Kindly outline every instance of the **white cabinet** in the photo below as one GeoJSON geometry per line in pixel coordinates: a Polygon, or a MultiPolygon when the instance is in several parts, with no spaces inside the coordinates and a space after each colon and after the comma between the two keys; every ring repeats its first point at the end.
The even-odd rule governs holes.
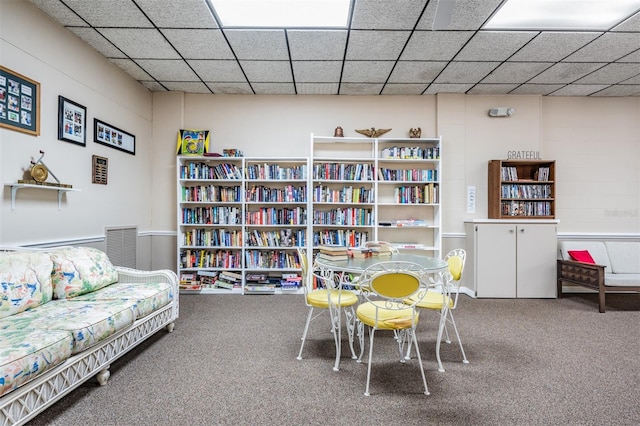
{"type": "Polygon", "coordinates": [[[556,298],[557,221],[541,220],[537,221],[501,220],[476,220],[465,223],[466,230],[468,259],[466,264],[465,277],[472,286],[478,298],[556,298]]]}

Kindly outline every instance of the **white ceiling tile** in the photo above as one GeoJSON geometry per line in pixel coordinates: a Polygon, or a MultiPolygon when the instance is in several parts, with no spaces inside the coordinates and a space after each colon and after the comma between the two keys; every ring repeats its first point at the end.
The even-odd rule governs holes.
{"type": "Polygon", "coordinates": [[[532,32],[483,31],[474,35],[455,58],[456,61],[483,61],[487,60],[494,61],[506,60],[538,33],[532,32]]]}
{"type": "Polygon", "coordinates": [[[292,60],[343,60],[346,46],[347,30],[288,30],[287,33],[292,60]]]}
{"type": "Polygon", "coordinates": [[[372,31],[356,30],[350,32],[346,56],[347,60],[396,60],[399,56],[410,35],[410,31],[372,31]]]}
{"type": "Polygon", "coordinates": [[[575,81],[587,74],[606,64],[600,63],[595,64],[591,63],[559,63],[552,66],[540,74],[529,81],[528,83],[549,84],[567,84],[575,81]]]}
{"type": "Polygon", "coordinates": [[[381,83],[386,81],[392,69],[394,62],[392,61],[346,61],[344,66],[342,80],[343,82],[356,83],[374,83],[379,82],[381,83]]]}
{"type": "Polygon", "coordinates": [[[255,60],[287,60],[289,59],[284,30],[223,30],[229,41],[231,47],[238,59],[255,60]]]}
{"type": "Polygon", "coordinates": [[[613,64],[609,64],[580,79],[575,82],[577,84],[600,84],[617,83],[626,80],[639,74],[640,72],[640,64],[616,63],[613,64]]]}
{"type": "Polygon", "coordinates": [[[167,89],[159,83],[155,81],[141,81],[141,84],[151,91],[166,91],[167,89]]]}
{"type": "Polygon", "coordinates": [[[338,95],[339,84],[337,83],[296,83],[297,93],[301,95],[338,95]]]}
{"type": "Polygon", "coordinates": [[[483,83],[491,83],[495,84],[502,83],[524,83],[546,69],[551,66],[551,63],[519,62],[507,62],[500,65],[481,81],[483,83]]]}
{"type": "Polygon", "coordinates": [[[379,95],[383,87],[383,83],[377,84],[348,83],[341,83],[339,95],[379,95]]]}
{"type": "Polygon", "coordinates": [[[449,64],[437,78],[435,82],[440,84],[457,83],[473,83],[482,79],[496,67],[499,65],[499,62],[453,62],[449,64]]]}
{"type": "Polygon", "coordinates": [[[630,54],[623,57],[617,61],[615,62],[631,62],[640,63],[640,47],[637,51],[630,53],[630,54]]]}
{"type": "Polygon", "coordinates": [[[590,62],[594,61],[605,62],[612,62],[628,54],[637,50],[640,46],[640,33],[605,33],[605,34],[566,58],[564,61],[569,62],[590,62]]]}
{"type": "Polygon", "coordinates": [[[128,59],[119,59],[111,58],[110,61],[115,64],[130,75],[137,80],[151,80],[152,78],[141,68],[133,61],[128,59]]]}
{"type": "Polygon", "coordinates": [[[92,26],[97,27],[119,27],[142,28],[152,28],[153,25],[131,0],[100,0],[99,2],[83,0],[63,0],[67,5],[75,11],[78,15],[92,26]]]}
{"type": "Polygon", "coordinates": [[[640,95],[640,85],[613,85],[594,93],[590,96],[636,96],[640,95]]]}
{"type": "Polygon", "coordinates": [[[86,27],[72,27],[68,29],[90,45],[104,56],[108,58],[126,58],[126,55],[117,48],[101,34],[94,29],[86,27]]]}
{"type": "Polygon", "coordinates": [[[466,93],[474,84],[444,84],[432,83],[423,94],[451,93],[466,93]]]}
{"type": "Polygon", "coordinates": [[[216,82],[206,82],[207,86],[210,88],[213,93],[218,94],[253,94],[253,91],[248,83],[234,82],[214,83],[216,82]]]}
{"type": "Polygon", "coordinates": [[[246,82],[246,78],[236,60],[187,60],[188,63],[193,69],[204,81],[209,82],[219,81],[222,82],[246,82]]]}
{"type": "Polygon", "coordinates": [[[175,59],[180,57],[158,30],[152,29],[109,28],[100,28],[99,31],[106,37],[111,40],[113,44],[128,56],[133,59],[142,58],[167,59],[175,59]]]}
{"type": "Polygon", "coordinates": [[[622,81],[621,84],[640,84],[640,74],[626,80],[622,81]]]}
{"type": "Polygon", "coordinates": [[[162,83],[171,91],[180,91],[188,93],[207,94],[212,93],[209,89],[204,83],[200,82],[177,82],[171,81],[162,83]]]}
{"type": "Polygon", "coordinates": [[[135,60],[141,68],[158,81],[199,81],[199,79],[188,65],[183,60],[168,60],[146,59],[135,60]]]}
{"type": "Polygon", "coordinates": [[[612,29],[612,31],[627,31],[640,32],[640,12],[635,14],[635,15],[624,21],[620,24],[612,29]]]}
{"type": "Polygon", "coordinates": [[[550,96],[588,96],[592,94],[608,87],[607,85],[577,85],[575,84],[566,86],[550,94],[550,96]]]}
{"type": "Polygon", "coordinates": [[[389,80],[390,83],[423,83],[422,88],[426,87],[426,83],[432,82],[444,68],[448,62],[407,61],[399,61],[394,68],[389,80]]]}
{"type": "Polygon", "coordinates": [[[394,83],[387,83],[384,87],[382,93],[384,95],[421,95],[427,86],[426,84],[406,84],[402,83],[398,84],[394,83]]]}
{"type": "Polygon", "coordinates": [[[361,1],[355,1],[354,17],[351,26],[352,29],[406,29],[410,24],[410,29],[416,23],[426,3],[426,0],[421,0],[403,1],[401,5],[397,2],[385,0],[373,0],[361,1]]]}
{"type": "Polygon", "coordinates": [[[204,0],[136,0],[136,2],[153,23],[158,27],[163,28],[216,28],[218,27],[204,0]]]}
{"type": "Polygon", "coordinates": [[[240,65],[251,82],[267,82],[271,83],[286,82],[293,82],[290,63],[287,61],[240,61],[240,65]]]}
{"type": "Polygon", "coordinates": [[[470,94],[508,94],[513,90],[518,87],[518,84],[477,84],[470,89],[467,93],[470,94]]]}
{"type": "Polygon", "coordinates": [[[311,82],[309,83],[326,82],[335,82],[340,81],[340,77],[342,70],[342,61],[293,61],[292,63],[294,75],[296,83],[311,82]]]}
{"type": "Polygon", "coordinates": [[[559,61],[582,47],[603,33],[599,32],[542,32],[519,51],[514,54],[509,60],[514,61],[548,62],[559,61]]]}
{"type": "Polygon", "coordinates": [[[221,30],[195,29],[186,30],[184,29],[165,29],[161,31],[183,58],[188,59],[234,59],[233,53],[222,34],[221,30]]]}
{"type": "Polygon", "coordinates": [[[528,83],[519,86],[510,93],[513,94],[528,94],[547,95],[563,87],[563,84],[528,84],[528,83]]]}
{"type": "Polygon", "coordinates": [[[294,85],[290,83],[254,83],[252,85],[254,90],[257,95],[292,95],[296,94],[294,85]]]}
{"type": "Polygon", "coordinates": [[[458,32],[448,31],[415,31],[412,35],[401,57],[402,60],[449,60],[460,50],[473,34],[471,31],[462,31],[458,32]]]}
{"type": "Polygon", "coordinates": [[[87,26],[88,24],[69,8],[59,1],[43,0],[31,0],[37,7],[64,26],[87,26]]]}
{"type": "MultiPolygon", "coordinates": [[[[467,30],[477,28],[485,22],[497,6],[499,6],[502,0],[476,0],[470,1],[467,0],[463,1],[456,1],[452,13],[450,22],[446,29],[451,30],[467,30]]],[[[432,30],[434,19],[439,1],[431,0],[423,16],[418,25],[418,29],[423,29],[432,30]]]]}

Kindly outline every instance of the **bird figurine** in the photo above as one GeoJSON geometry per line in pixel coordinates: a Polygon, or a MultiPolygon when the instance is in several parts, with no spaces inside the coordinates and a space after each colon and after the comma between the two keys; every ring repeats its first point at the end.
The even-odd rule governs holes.
{"type": "Polygon", "coordinates": [[[421,136],[421,128],[419,127],[417,128],[410,128],[409,131],[409,137],[412,138],[420,138],[421,136]]]}
{"type": "Polygon", "coordinates": [[[356,132],[371,138],[375,138],[381,136],[386,133],[393,129],[374,129],[376,128],[372,127],[369,129],[355,130],[356,132]]]}

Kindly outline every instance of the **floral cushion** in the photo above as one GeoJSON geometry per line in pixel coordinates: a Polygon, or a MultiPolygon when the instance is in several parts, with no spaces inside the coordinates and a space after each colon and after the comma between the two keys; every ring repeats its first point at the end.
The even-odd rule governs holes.
{"type": "Polygon", "coordinates": [[[52,299],[52,287],[51,278],[52,262],[47,253],[23,251],[0,252],[0,319],[9,316],[48,302],[52,299]]]}
{"type": "Polygon", "coordinates": [[[117,272],[105,253],[95,248],[83,247],[71,247],[52,251],[50,254],[53,264],[52,281],[54,298],[62,299],[78,296],[99,289],[116,282],[118,278],[117,272]]]}
{"type": "Polygon", "coordinates": [[[72,334],[74,340],[72,354],[78,353],[94,345],[130,325],[134,322],[134,302],[118,300],[95,302],[89,302],[65,300],[55,300],[33,310],[29,310],[0,320],[0,332],[9,331],[34,329],[49,330],[63,330],[72,334]]]}
{"type": "Polygon", "coordinates": [[[114,300],[126,300],[135,302],[135,309],[136,319],[141,318],[166,305],[173,299],[171,284],[159,282],[161,283],[116,283],[94,292],[73,298],[72,301],[91,301],[114,300]]]}
{"type": "Polygon", "coordinates": [[[13,390],[66,360],[70,356],[73,344],[73,337],[69,332],[52,330],[39,330],[27,329],[14,331],[0,331],[0,396],[13,390]]]}

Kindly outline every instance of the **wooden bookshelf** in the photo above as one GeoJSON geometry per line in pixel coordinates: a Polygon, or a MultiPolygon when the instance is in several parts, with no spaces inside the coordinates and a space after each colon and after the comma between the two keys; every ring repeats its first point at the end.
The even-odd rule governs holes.
{"type": "Polygon", "coordinates": [[[493,219],[555,219],[555,161],[533,160],[490,160],[488,164],[488,218],[493,219]]]}

